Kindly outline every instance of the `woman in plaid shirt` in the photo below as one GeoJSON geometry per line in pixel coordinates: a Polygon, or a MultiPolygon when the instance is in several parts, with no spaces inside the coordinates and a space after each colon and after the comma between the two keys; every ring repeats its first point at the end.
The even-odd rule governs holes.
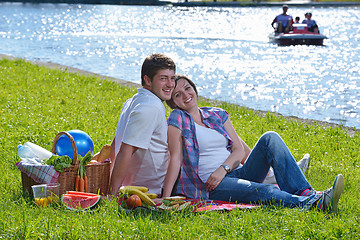
{"type": "Polygon", "coordinates": [[[196,199],[208,199],[244,203],[252,203],[271,204],[277,206],[310,208],[315,207],[336,212],[339,199],[344,187],[344,180],[341,174],[337,176],[332,187],[322,192],[318,192],[313,189],[306,179],[286,145],[278,134],[274,132],[268,132],[262,135],[252,151],[237,134],[228,117],[228,113],[224,109],[209,107],[199,108],[197,104],[198,95],[195,84],[185,76],[179,75],[176,80],[176,85],[171,98],[167,103],[173,110],[168,119],[168,140],[170,155],[170,160],[167,174],[164,185],[163,197],[171,196],[172,192],[177,195],[184,195],[189,198],[196,199]],[[266,176],[272,166],[279,187],[272,184],[266,184],[262,183],[266,176]]]}

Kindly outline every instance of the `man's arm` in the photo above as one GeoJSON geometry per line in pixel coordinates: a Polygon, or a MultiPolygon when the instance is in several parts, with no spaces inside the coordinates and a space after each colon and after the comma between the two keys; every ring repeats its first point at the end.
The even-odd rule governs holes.
{"type": "Polygon", "coordinates": [[[126,144],[127,143],[122,142],[121,145],[120,149],[117,155],[116,156],[110,180],[110,186],[109,193],[110,195],[114,195],[118,192],[121,185],[127,174],[131,159],[132,156],[138,148],[134,146],[126,144]]]}
{"type": "Polygon", "coordinates": [[[172,190],[175,184],[178,177],[182,162],[183,162],[183,154],[182,149],[183,151],[182,142],[182,137],[181,130],[169,124],[168,129],[168,145],[170,153],[170,158],[167,172],[164,183],[163,193],[163,197],[170,197],[171,195],[172,190]]]}
{"type": "Polygon", "coordinates": [[[110,159],[110,178],[111,176],[113,169],[115,161],[115,137],[114,138],[111,144],[110,159]]]}
{"type": "Polygon", "coordinates": [[[277,17],[275,17],[271,24],[271,25],[275,30],[274,23],[277,22],[277,17]]]}

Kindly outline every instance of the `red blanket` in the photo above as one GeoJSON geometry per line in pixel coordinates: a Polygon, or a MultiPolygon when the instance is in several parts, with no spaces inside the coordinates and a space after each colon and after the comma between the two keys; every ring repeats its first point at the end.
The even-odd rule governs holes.
{"type": "MultiPolygon", "coordinates": [[[[251,204],[239,203],[235,203],[222,201],[210,200],[188,199],[184,200],[187,201],[195,208],[191,211],[194,212],[198,212],[211,211],[218,210],[227,211],[231,211],[236,208],[241,209],[251,209],[258,208],[261,206],[259,205],[251,204]]],[[[126,209],[121,206],[122,199],[121,197],[118,201],[119,206],[119,210],[125,210],[130,212],[138,208],[146,209],[152,211],[148,208],[142,207],[141,206],[131,210],[130,209],[126,209]]],[[[163,203],[158,203],[156,209],[151,209],[156,211],[160,210],[157,207],[161,205],[163,203]]]]}
{"type": "Polygon", "coordinates": [[[230,211],[236,208],[243,209],[251,209],[260,207],[259,205],[239,203],[235,203],[222,201],[210,200],[187,199],[187,201],[191,201],[191,205],[195,206],[193,212],[212,211],[217,210],[221,210],[230,211]]]}

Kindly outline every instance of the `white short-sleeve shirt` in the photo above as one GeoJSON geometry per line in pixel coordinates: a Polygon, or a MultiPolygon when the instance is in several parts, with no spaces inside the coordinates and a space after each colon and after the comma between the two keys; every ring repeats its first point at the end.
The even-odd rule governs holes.
{"type": "Polygon", "coordinates": [[[128,173],[123,182],[123,185],[131,185],[144,186],[148,187],[150,192],[160,194],[166,174],[168,163],[167,127],[165,115],[165,108],[163,102],[155,95],[151,91],[141,88],[132,98],[126,101],[121,112],[117,128],[115,139],[115,153],[117,154],[120,148],[122,142],[139,148],[132,157],[128,173]]]}

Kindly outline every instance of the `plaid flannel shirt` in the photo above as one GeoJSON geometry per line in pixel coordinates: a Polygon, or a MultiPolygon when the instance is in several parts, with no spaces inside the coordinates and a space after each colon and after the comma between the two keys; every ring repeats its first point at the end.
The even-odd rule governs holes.
{"type": "MultiPolygon", "coordinates": [[[[181,194],[194,199],[209,199],[209,194],[204,183],[200,178],[198,174],[199,152],[199,148],[196,136],[195,124],[193,119],[190,114],[185,111],[179,109],[175,109],[170,114],[168,120],[168,124],[178,128],[182,131],[183,145],[183,162],[181,167],[181,171],[178,183],[176,187],[176,193],[181,194]]],[[[224,109],[209,107],[198,108],[202,116],[203,122],[206,126],[217,131],[225,137],[228,141],[227,149],[231,152],[232,141],[225,129],[224,124],[228,118],[228,114],[224,109]]]]}

